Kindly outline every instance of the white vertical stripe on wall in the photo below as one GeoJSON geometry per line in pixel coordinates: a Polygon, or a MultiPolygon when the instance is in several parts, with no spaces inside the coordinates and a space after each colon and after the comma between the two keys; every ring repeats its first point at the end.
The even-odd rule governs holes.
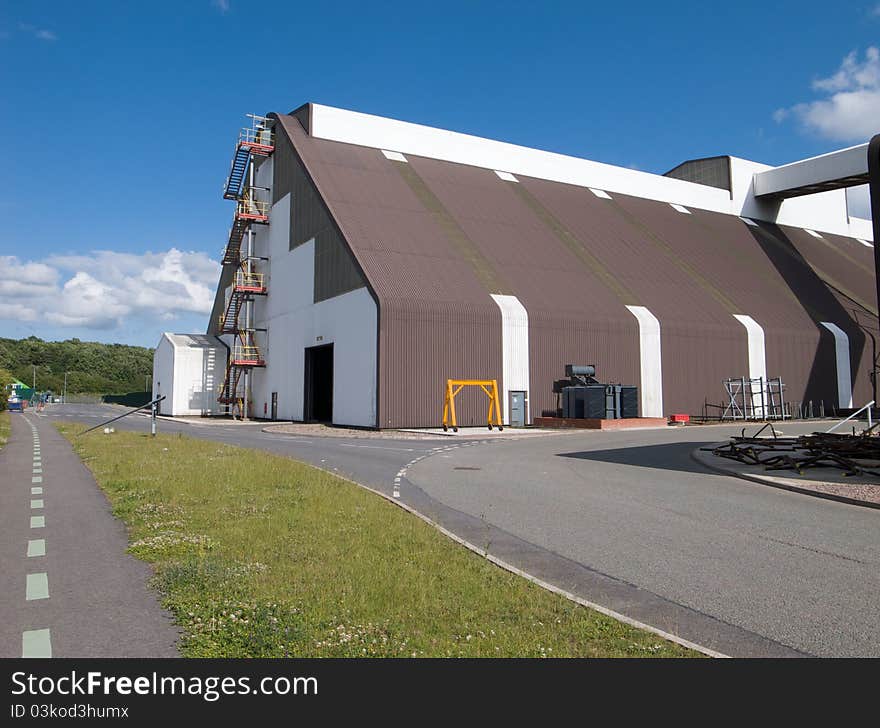
{"type": "Polygon", "coordinates": [[[838,406],[842,408],[849,408],[853,407],[849,340],[847,334],[835,324],[830,322],[820,322],[822,326],[829,330],[834,337],[835,343],[837,386],[838,396],[838,406]]]}
{"type": "Polygon", "coordinates": [[[662,377],[661,341],[659,320],[644,306],[627,305],[626,307],[637,320],[639,327],[640,361],[640,397],[641,409],[640,416],[645,417],[663,417],[662,377]]]}
{"type": "Polygon", "coordinates": [[[502,421],[509,425],[509,391],[526,391],[526,422],[531,423],[529,398],[529,335],[528,312],[516,296],[492,294],[491,296],[500,309],[502,316],[502,393],[501,391],[502,421]]]}
{"type": "MultiPolygon", "coordinates": [[[[744,327],[747,333],[748,359],[749,372],[748,376],[752,379],[762,378],[766,384],[767,377],[766,364],[765,341],[764,330],[751,316],[734,314],[734,318],[738,320],[744,327]]],[[[758,417],[763,417],[762,396],[760,389],[752,391],[753,406],[755,413],[758,417]]]]}

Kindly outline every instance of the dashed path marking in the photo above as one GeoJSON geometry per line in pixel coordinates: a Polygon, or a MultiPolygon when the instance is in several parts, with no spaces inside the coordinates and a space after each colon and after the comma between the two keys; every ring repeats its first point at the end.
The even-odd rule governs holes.
{"type": "Polygon", "coordinates": [[[44,572],[27,574],[26,579],[26,600],[31,601],[49,598],[48,575],[44,572]]]}
{"type": "Polygon", "coordinates": [[[342,443],[338,446],[343,447],[355,448],[374,449],[395,451],[412,452],[416,450],[413,448],[407,448],[383,446],[362,445],[358,444],[342,443]]]}
{"type": "Polygon", "coordinates": [[[412,467],[421,460],[436,454],[444,453],[464,447],[481,444],[482,441],[471,441],[469,442],[462,442],[450,445],[434,447],[411,460],[398,471],[394,477],[392,494],[395,499],[400,499],[400,483],[402,479],[406,477],[408,469],[412,467]]]}
{"type": "Polygon", "coordinates": [[[24,631],[22,635],[22,658],[52,658],[51,640],[50,629],[39,629],[37,630],[24,631]]]}
{"type": "MultiPolygon", "coordinates": [[[[26,630],[22,632],[22,658],[52,658],[51,629],[26,630]]],[[[48,576],[46,572],[27,573],[25,593],[26,601],[49,599],[48,576]]],[[[33,435],[33,454],[32,483],[42,483],[42,466],[40,438],[36,427],[29,422],[33,435]]],[[[27,545],[27,558],[37,558],[46,556],[45,539],[29,539],[27,545]]],[[[30,529],[45,528],[45,516],[30,516],[30,529]]],[[[30,498],[30,506],[32,510],[44,509],[44,500],[40,498],[30,498]]],[[[30,490],[31,496],[42,496],[43,486],[32,486],[30,490]]]]}

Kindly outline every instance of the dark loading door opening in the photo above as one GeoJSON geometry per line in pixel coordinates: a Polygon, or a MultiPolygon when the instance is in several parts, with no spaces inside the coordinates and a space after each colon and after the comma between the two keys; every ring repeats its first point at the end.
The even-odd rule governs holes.
{"type": "Polygon", "coordinates": [[[333,344],[329,344],[305,349],[305,377],[304,420],[312,422],[331,422],[333,409],[332,397],[333,393],[333,344]]]}

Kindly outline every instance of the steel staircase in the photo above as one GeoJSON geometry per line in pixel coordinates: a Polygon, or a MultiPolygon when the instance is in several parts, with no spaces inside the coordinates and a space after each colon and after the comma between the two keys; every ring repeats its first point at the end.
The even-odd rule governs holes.
{"type": "Polygon", "coordinates": [[[226,199],[238,199],[241,195],[243,185],[248,168],[251,155],[250,149],[240,144],[237,144],[231,167],[230,172],[227,178],[223,196],[226,199]]]}
{"type": "Polygon", "coordinates": [[[239,313],[241,309],[242,301],[240,297],[233,295],[229,297],[225,311],[220,317],[219,324],[219,334],[235,334],[237,331],[237,322],[239,313]]]}
{"type": "Polygon", "coordinates": [[[239,381],[244,370],[238,367],[227,366],[226,373],[220,391],[220,396],[218,396],[218,402],[228,405],[233,404],[240,398],[237,394],[239,387],[239,381]]]}
{"type": "Polygon", "coordinates": [[[228,242],[222,260],[222,265],[228,265],[232,264],[236,265],[240,263],[241,253],[241,243],[245,232],[248,228],[251,222],[236,215],[233,220],[233,224],[230,230],[228,242]]]}
{"type": "Polygon", "coordinates": [[[264,367],[266,363],[263,353],[255,340],[251,307],[256,296],[268,295],[264,273],[252,270],[255,262],[263,259],[242,254],[242,244],[246,234],[252,231],[252,224],[269,224],[270,202],[256,198],[258,191],[247,186],[247,178],[253,175],[255,156],[269,157],[275,149],[269,119],[250,115],[253,124],[240,132],[223,196],[237,202],[228,240],[222,259],[223,266],[236,266],[225,309],[218,322],[219,334],[233,336],[224,379],[218,391],[218,402],[231,406],[242,405],[247,401],[247,373],[258,367],[264,367]]]}
{"type": "Polygon", "coordinates": [[[252,120],[252,127],[241,129],[236,145],[229,173],[226,182],[223,195],[225,199],[236,200],[241,198],[245,179],[252,156],[270,156],[274,150],[274,140],[266,118],[253,115],[249,115],[252,120]]]}

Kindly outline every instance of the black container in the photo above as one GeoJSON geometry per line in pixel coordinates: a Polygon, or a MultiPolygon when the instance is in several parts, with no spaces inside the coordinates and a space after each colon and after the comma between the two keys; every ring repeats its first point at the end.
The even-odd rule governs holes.
{"type": "Polygon", "coordinates": [[[571,419],[602,419],[607,417],[606,410],[606,385],[585,385],[583,386],[572,386],[564,388],[562,393],[563,417],[571,419]]]}
{"type": "Polygon", "coordinates": [[[637,418],[639,415],[639,406],[638,387],[629,385],[622,385],[620,388],[620,416],[623,418],[637,418]]]}
{"type": "Polygon", "coordinates": [[[634,386],[594,384],[563,387],[561,393],[562,417],[570,419],[613,419],[638,417],[638,388],[634,386]]]}

